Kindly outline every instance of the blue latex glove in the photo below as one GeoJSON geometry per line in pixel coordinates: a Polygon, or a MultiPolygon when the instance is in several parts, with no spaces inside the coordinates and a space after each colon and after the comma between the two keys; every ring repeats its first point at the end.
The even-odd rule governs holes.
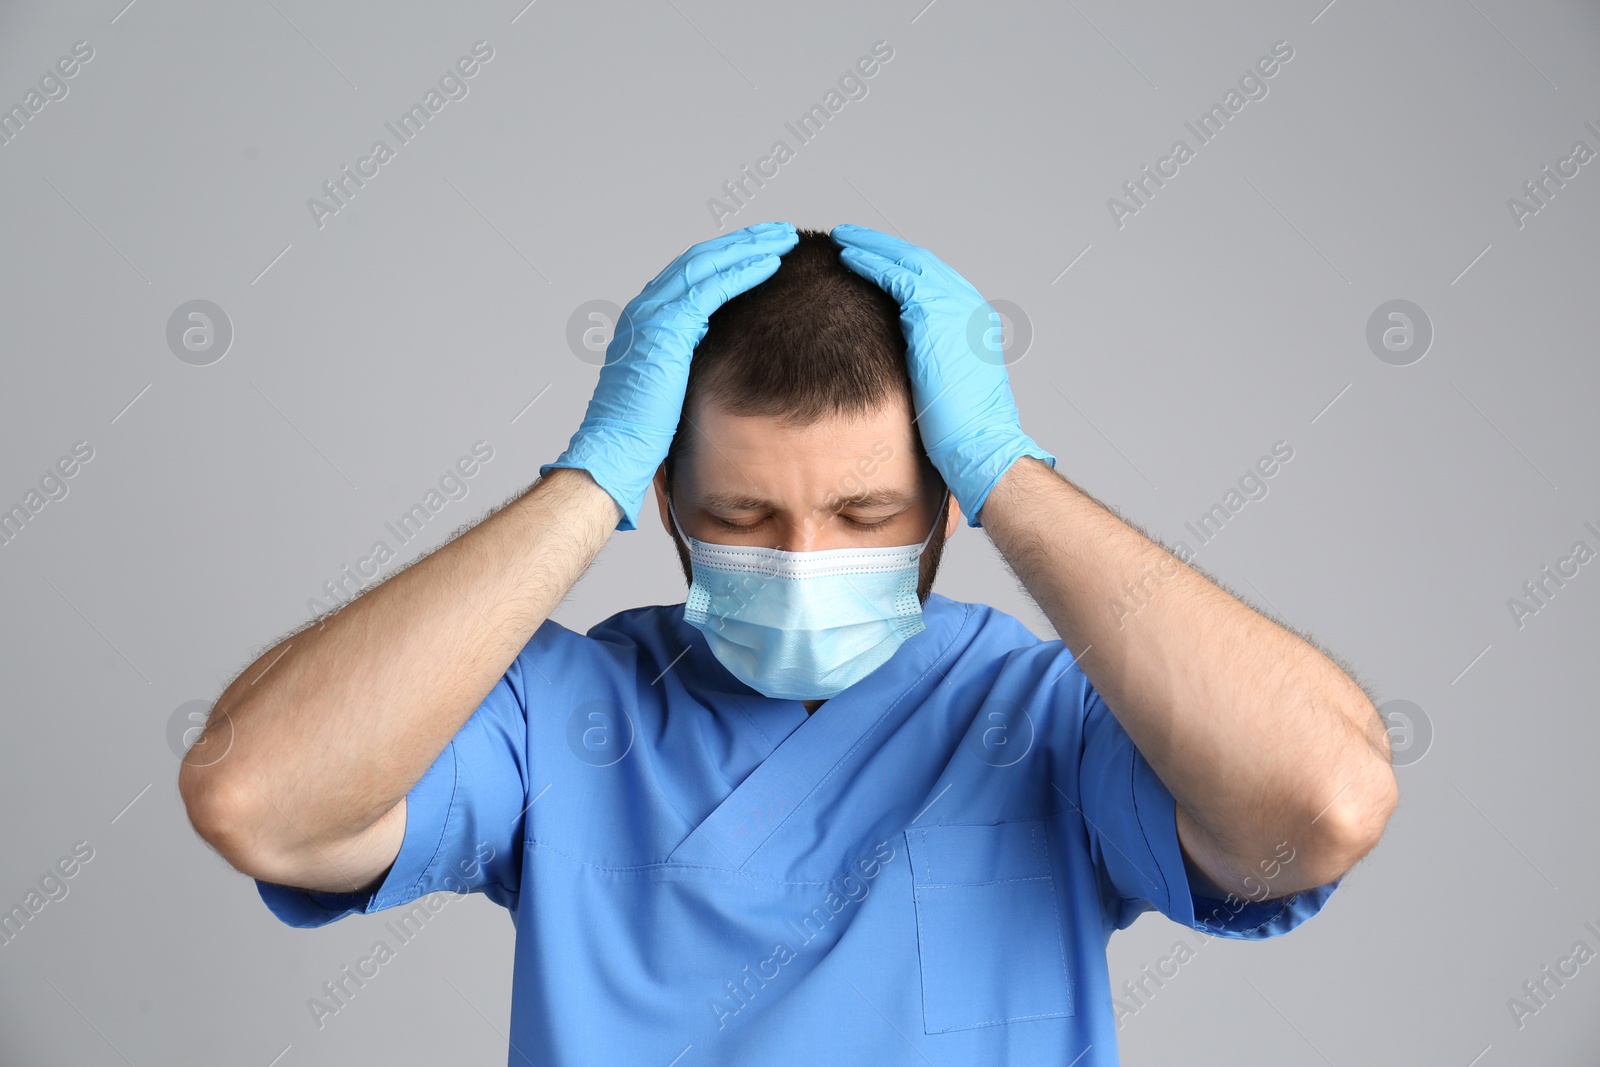
{"type": "Polygon", "coordinates": [[[756,286],[777,271],[780,256],[797,245],[796,228],[785,222],[760,223],[691,246],[666,267],[623,309],[584,419],[562,455],[538,469],[541,476],[558,467],[586,469],[623,511],[616,530],[634,530],[649,484],[666,456],[680,420],[693,350],[705,335],[710,315],[731,297],[756,286]]]}
{"type": "Polygon", "coordinates": [[[865,227],[843,224],[830,231],[834,241],[842,246],[841,259],[854,272],[876,283],[901,305],[901,322],[908,346],[907,360],[921,442],[973,528],[981,526],[979,514],[991,490],[1019,457],[1034,456],[1054,467],[1057,460],[1022,431],[999,344],[1002,320],[970,283],[926,249],[865,227]]]}

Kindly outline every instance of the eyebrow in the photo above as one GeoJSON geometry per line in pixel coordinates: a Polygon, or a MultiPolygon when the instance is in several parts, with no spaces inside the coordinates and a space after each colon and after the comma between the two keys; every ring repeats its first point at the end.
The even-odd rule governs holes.
{"type": "MultiPolygon", "coordinates": [[[[909,504],[917,498],[915,493],[886,488],[880,488],[837,497],[834,502],[841,507],[857,507],[870,508],[909,504]]],[[[740,511],[775,509],[775,504],[771,501],[741,493],[712,491],[701,494],[699,501],[700,507],[713,510],[740,511]]]]}

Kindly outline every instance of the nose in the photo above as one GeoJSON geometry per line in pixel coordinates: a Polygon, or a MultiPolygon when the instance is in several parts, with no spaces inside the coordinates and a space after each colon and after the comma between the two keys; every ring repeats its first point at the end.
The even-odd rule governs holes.
{"type": "Polygon", "coordinates": [[[786,551],[815,551],[830,547],[828,540],[830,533],[836,526],[831,516],[821,512],[815,512],[804,520],[792,520],[781,527],[782,533],[779,543],[774,547],[786,551]]]}

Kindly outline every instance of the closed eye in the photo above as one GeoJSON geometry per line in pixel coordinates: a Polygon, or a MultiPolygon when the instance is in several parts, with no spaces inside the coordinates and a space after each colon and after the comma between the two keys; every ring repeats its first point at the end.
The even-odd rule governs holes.
{"type": "MultiPolygon", "coordinates": [[[[842,515],[840,517],[854,528],[862,530],[870,530],[880,528],[893,521],[896,516],[892,516],[872,523],[864,523],[842,515]]],[[[728,529],[741,530],[752,530],[760,527],[768,520],[764,518],[754,523],[735,523],[713,516],[714,521],[720,526],[728,529]]]]}

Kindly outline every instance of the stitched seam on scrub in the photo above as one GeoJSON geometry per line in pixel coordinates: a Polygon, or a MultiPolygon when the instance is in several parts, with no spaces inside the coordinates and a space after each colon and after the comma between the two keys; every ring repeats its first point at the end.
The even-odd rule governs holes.
{"type": "MultiPolygon", "coordinates": [[[[1058,950],[1062,975],[1066,987],[1069,1010],[1075,1010],[1075,987],[1068,968],[1060,912],[1060,905],[1057,895],[1054,875],[1049,866],[1048,837],[1043,838],[1045,868],[1049,882],[1052,916],[1055,920],[1058,943],[1058,950]]],[[[1037,846],[1040,838],[1040,832],[1046,825],[1042,820],[1031,829],[1031,837],[1037,846]]]]}
{"type": "MultiPolygon", "coordinates": [[[[455,751],[455,742],[453,738],[447,746],[451,752],[453,777],[451,796],[441,828],[440,836],[433,854],[419,872],[418,876],[405,892],[414,894],[411,899],[416,899],[415,891],[420,889],[424,877],[437,860],[442,851],[447,834],[451,816],[456,810],[456,797],[459,793],[460,775],[459,759],[455,751]]],[[[386,899],[397,900],[401,893],[397,887],[395,895],[386,899]]],[[[378,910],[374,899],[374,910],[378,910]]]]}
{"type": "Polygon", "coordinates": [[[1014,1021],[1022,1021],[1048,1018],[1067,1017],[1067,1012],[1052,1012],[1039,1014],[1012,1016],[1002,1019],[986,1020],[964,1024],[958,1027],[946,1027],[932,1032],[945,1033],[960,1029],[970,1029],[994,1025],[999,1025],[1014,1021]]]}
{"type": "Polygon", "coordinates": [[[1052,875],[1045,874],[977,882],[943,883],[930,881],[920,883],[926,888],[962,888],[1003,885],[1026,882],[1043,881],[1053,881],[1052,875]]]}
{"type": "Polygon", "coordinates": [[[1128,778],[1135,817],[1141,833],[1141,839],[1145,844],[1153,865],[1161,878],[1163,889],[1166,895],[1167,907],[1164,912],[1169,914],[1172,907],[1172,890],[1166,879],[1166,873],[1161,867],[1154,853],[1145,830],[1145,822],[1139,811],[1139,796],[1136,783],[1138,751],[1130,739],[1129,768],[1128,778]]]}
{"type": "Polygon", "coordinates": [[[1256,926],[1235,930],[1234,933],[1253,933],[1258,932],[1268,925],[1276,921],[1288,911],[1290,905],[1300,897],[1302,891],[1282,899],[1283,903],[1279,910],[1256,926]]]}
{"type": "Polygon", "coordinates": [[[964,1024],[960,1027],[947,1027],[933,1032],[944,1033],[959,1029],[971,1029],[985,1026],[998,1025],[1014,1021],[1023,1021],[1035,1019],[1066,1017],[1067,1013],[1063,1012],[1053,1012],[1040,1014],[1013,1016],[1003,1019],[987,1020],[969,1024],[964,1024]]]}
{"type": "Polygon", "coordinates": [[[776,886],[834,887],[840,876],[825,880],[809,881],[788,881],[751,874],[728,867],[663,861],[631,865],[606,865],[593,863],[566,851],[530,837],[526,844],[557,854],[579,866],[597,871],[611,873],[639,873],[655,870],[706,871],[738,876],[747,881],[757,881],[776,886]]]}
{"type": "MultiPolygon", "coordinates": [[[[749,714],[745,709],[736,707],[733,712],[740,716],[766,743],[769,749],[768,756],[776,749],[778,743],[773,741],[761,727],[754,717],[749,714]]],[[[713,717],[717,714],[712,712],[713,717]]]]}
{"type": "MultiPolygon", "coordinates": [[[[923,907],[916,878],[915,864],[911,860],[908,847],[908,865],[911,869],[912,896],[917,927],[918,961],[917,983],[919,991],[925,1028],[928,1022],[928,983],[925,978],[927,963],[922,949],[925,943],[923,907]]],[[[919,830],[923,840],[922,854],[926,857],[928,853],[926,846],[926,830],[919,830]]],[[[910,831],[907,832],[908,845],[910,831]]]]}

